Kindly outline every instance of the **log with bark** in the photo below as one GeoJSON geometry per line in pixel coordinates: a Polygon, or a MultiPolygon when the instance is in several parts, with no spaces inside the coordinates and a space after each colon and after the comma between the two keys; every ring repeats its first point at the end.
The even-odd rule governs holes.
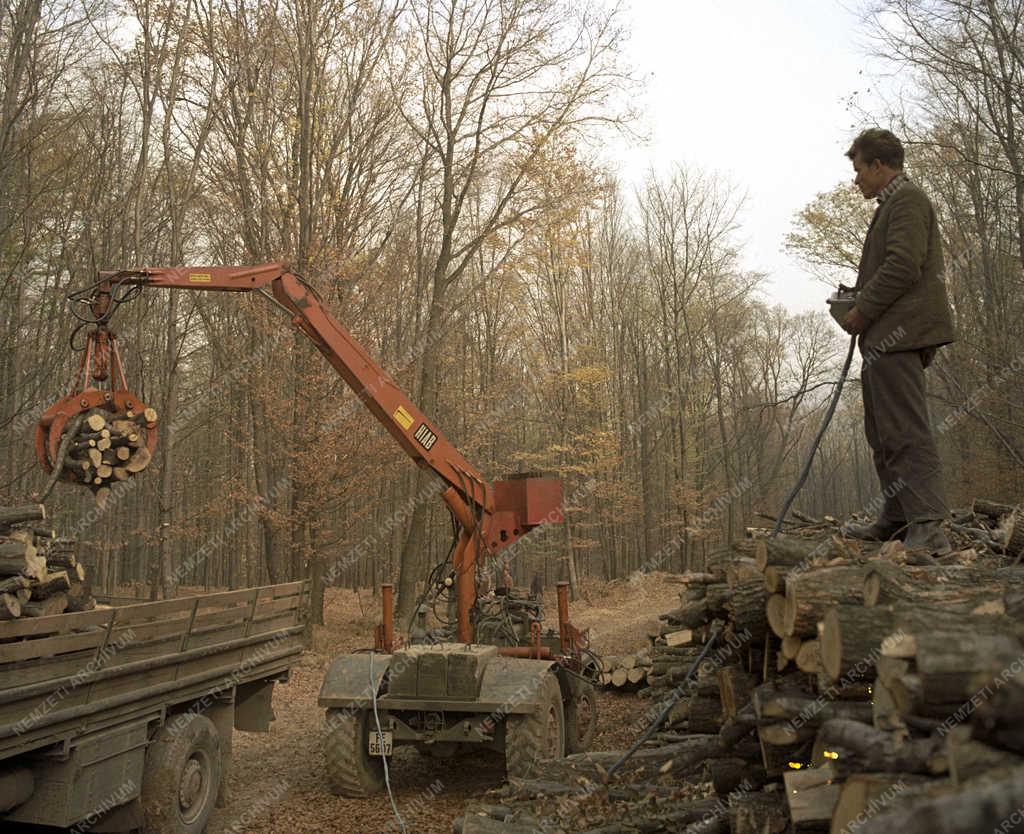
{"type": "Polygon", "coordinates": [[[822,621],[820,650],[823,667],[830,680],[868,680],[874,678],[874,662],[881,649],[883,641],[893,633],[893,611],[882,608],[871,609],[853,605],[838,605],[827,610],[822,621]]]}
{"type": "Polygon", "coordinates": [[[25,535],[26,531],[8,531],[9,538],[0,538],[0,577],[22,575],[39,582],[46,577],[46,561],[38,554],[29,532],[25,535]]]}
{"type": "Polygon", "coordinates": [[[751,695],[755,682],[753,675],[747,672],[739,665],[729,665],[719,669],[716,674],[722,711],[723,720],[734,717],[745,706],[750,703],[751,695]]]}
{"type": "Polygon", "coordinates": [[[63,592],[55,592],[44,599],[36,601],[34,600],[22,605],[21,616],[32,617],[37,617],[52,616],[63,613],[66,610],[68,602],[67,594],[63,592]]]}
{"type": "Polygon", "coordinates": [[[817,623],[831,607],[841,604],[863,604],[865,568],[858,566],[834,566],[801,573],[795,576],[791,574],[787,579],[785,601],[784,634],[812,638],[817,636],[817,623]]]}
{"type": "Polygon", "coordinates": [[[4,620],[15,619],[21,616],[22,610],[21,604],[17,596],[12,593],[0,593],[0,620],[4,620]]]}
{"type": "Polygon", "coordinates": [[[872,564],[864,579],[863,603],[868,607],[899,602],[910,602],[922,605],[933,605],[946,611],[957,610],[970,611],[976,609],[987,601],[1001,601],[1009,588],[1024,588],[1024,575],[1018,573],[997,576],[994,571],[974,567],[952,566],[902,566],[878,560],[872,564]]]}
{"type": "Polygon", "coordinates": [[[985,499],[975,498],[972,505],[972,512],[976,515],[982,515],[997,520],[1012,513],[1016,508],[1012,505],[985,499]]]}
{"type": "Polygon", "coordinates": [[[715,676],[698,680],[693,687],[693,693],[689,700],[687,729],[690,733],[707,734],[718,734],[723,722],[722,710],[718,680],[715,676]]]}
{"type": "Polygon", "coordinates": [[[41,504],[30,504],[13,507],[0,507],[0,531],[3,531],[15,525],[46,520],[46,514],[45,507],[41,504]]]}
{"type": "Polygon", "coordinates": [[[797,568],[801,571],[813,569],[817,563],[829,560],[838,556],[843,556],[847,553],[838,547],[834,539],[815,539],[796,536],[780,535],[774,538],[761,539],[756,542],[755,559],[758,569],[764,572],[769,565],[788,569],[797,568]]]}
{"type": "Polygon", "coordinates": [[[879,730],[863,722],[842,718],[825,720],[818,729],[814,747],[814,761],[818,763],[833,762],[836,767],[844,771],[867,771],[904,772],[931,775],[942,773],[945,767],[944,742],[940,735],[925,738],[900,740],[891,733],[879,730]]]}
{"type": "Polygon", "coordinates": [[[60,571],[48,572],[45,578],[38,582],[32,584],[31,589],[31,598],[35,600],[42,600],[58,592],[65,592],[69,590],[71,586],[67,571],[60,571]]]}
{"type": "Polygon", "coordinates": [[[763,579],[744,579],[733,587],[731,596],[725,607],[737,633],[745,633],[748,641],[762,642],[768,630],[766,611],[767,595],[763,579]]]}
{"type": "Polygon", "coordinates": [[[1024,755],[1024,669],[1017,663],[1007,667],[1006,672],[1001,672],[980,690],[986,696],[980,701],[972,718],[974,737],[989,744],[1024,755]]]}
{"type": "Polygon", "coordinates": [[[781,594],[773,594],[768,599],[766,603],[766,619],[771,630],[775,636],[782,638],[786,637],[785,628],[786,604],[786,597],[781,594]]]}
{"type": "Polygon", "coordinates": [[[604,686],[617,689],[629,688],[635,690],[646,681],[651,670],[652,662],[649,648],[636,653],[617,656],[606,656],[602,658],[601,681],[604,686]]]}
{"type": "Polygon", "coordinates": [[[1024,766],[1002,770],[989,771],[954,788],[911,796],[902,793],[881,812],[867,819],[858,829],[858,834],[963,834],[967,832],[1020,832],[1024,826],[1021,809],[1024,804],[1024,766]]]}

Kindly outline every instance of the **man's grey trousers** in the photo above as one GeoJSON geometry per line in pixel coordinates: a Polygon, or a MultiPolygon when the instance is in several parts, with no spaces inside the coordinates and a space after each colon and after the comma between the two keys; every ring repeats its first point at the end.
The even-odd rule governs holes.
{"type": "Polygon", "coordinates": [[[940,519],[947,515],[947,506],[941,478],[941,466],[928,414],[924,370],[936,352],[931,348],[922,350],[864,353],[861,373],[866,435],[886,500],[879,518],[883,522],[900,524],[940,519]]]}

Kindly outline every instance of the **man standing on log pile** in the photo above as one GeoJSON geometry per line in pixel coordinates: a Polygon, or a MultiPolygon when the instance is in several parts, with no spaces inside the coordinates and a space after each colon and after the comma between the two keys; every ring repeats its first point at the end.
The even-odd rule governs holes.
{"type": "Polygon", "coordinates": [[[860,133],[847,152],[856,174],[855,183],[866,199],[876,199],[878,204],[864,243],[857,279],[855,307],[841,321],[846,332],[859,335],[865,430],[886,501],[876,520],[870,524],[850,523],[843,528],[846,535],[860,539],[885,540],[905,534],[905,546],[941,556],[952,549],[940,525],[948,512],[942,483],[940,461],[928,414],[924,370],[933,361],[937,348],[955,340],[952,318],[943,278],[943,256],[936,214],[927,195],[903,173],[904,149],[899,139],[888,130],[873,128],[860,133]]]}

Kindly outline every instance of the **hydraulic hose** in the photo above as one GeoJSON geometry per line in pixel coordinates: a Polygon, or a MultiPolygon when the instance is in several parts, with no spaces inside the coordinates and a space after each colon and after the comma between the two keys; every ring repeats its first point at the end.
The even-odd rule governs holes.
{"type": "Polygon", "coordinates": [[[852,361],[857,339],[856,335],[851,337],[844,365],[834,391],[833,396],[821,426],[815,438],[800,475],[796,483],[788,495],[780,512],[777,517],[770,537],[774,539],[778,535],[793,503],[805,484],[818,449],[835,413],[852,361]]]}

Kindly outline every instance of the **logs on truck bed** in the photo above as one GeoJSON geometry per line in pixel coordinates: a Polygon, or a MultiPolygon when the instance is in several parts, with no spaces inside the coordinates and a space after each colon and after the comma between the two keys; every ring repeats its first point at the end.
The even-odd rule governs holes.
{"type": "Polygon", "coordinates": [[[84,567],[76,560],[74,541],[55,538],[52,529],[38,527],[35,523],[46,516],[41,504],[16,508],[0,507],[0,517],[8,521],[0,540],[0,619],[12,619],[24,616],[50,616],[66,611],[92,610],[96,604],[86,579],[84,567]]]}
{"type": "Polygon", "coordinates": [[[68,601],[66,593],[62,592],[56,592],[43,599],[38,601],[34,600],[22,605],[21,616],[34,617],[38,617],[51,616],[62,613],[66,610],[68,601]]]}
{"type": "Polygon", "coordinates": [[[35,600],[42,600],[58,592],[64,592],[70,589],[71,585],[67,571],[57,571],[48,573],[44,579],[36,583],[31,586],[31,598],[35,600]]]}
{"type": "MultiPolygon", "coordinates": [[[[0,539],[0,577],[22,575],[39,582],[46,577],[46,564],[44,559],[38,556],[36,548],[31,541],[21,538],[0,539]]],[[[11,535],[15,535],[22,531],[14,531],[11,535]]]]}
{"type": "Polygon", "coordinates": [[[10,593],[0,593],[0,620],[15,619],[21,616],[21,605],[18,597],[10,593]]]}

